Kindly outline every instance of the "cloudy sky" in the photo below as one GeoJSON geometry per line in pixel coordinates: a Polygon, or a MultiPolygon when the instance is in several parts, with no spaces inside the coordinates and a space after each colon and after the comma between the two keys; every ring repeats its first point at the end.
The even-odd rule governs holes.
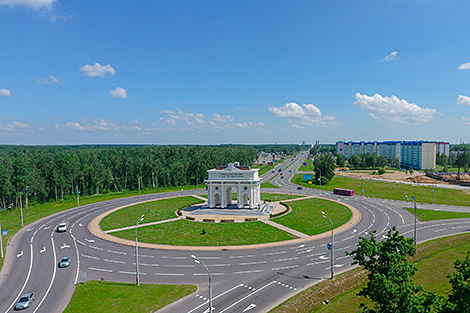
{"type": "Polygon", "coordinates": [[[333,143],[340,140],[444,140],[453,143],[470,141],[470,20],[470,0],[410,0],[208,1],[168,1],[150,0],[130,1],[0,0],[0,144],[131,144],[299,143],[303,140],[311,142],[333,143]]]}

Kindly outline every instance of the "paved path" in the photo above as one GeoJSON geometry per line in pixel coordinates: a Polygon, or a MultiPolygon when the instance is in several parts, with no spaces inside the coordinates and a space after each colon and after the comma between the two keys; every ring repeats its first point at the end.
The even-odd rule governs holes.
{"type": "Polygon", "coordinates": [[[284,231],[296,236],[300,238],[305,238],[310,236],[298,231],[285,226],[277,223],[270,220],[262,220],[264,223],[277,228],[284,231]]]}
{"type": "MultiPolygon", "coordinates": [[[[165,220],[148,223],[138,225],[139,229],[141,227],[153,225],[159,224],[163,223],[176,221],[180,219],[179,217],[176,218],[165,220]]],[[[131,226],[115,229],[104,231],[105,233],[109,233],[121,231],[125,230],[134,229],[137,227],[133,225],[134,226],[131,226]]]]}

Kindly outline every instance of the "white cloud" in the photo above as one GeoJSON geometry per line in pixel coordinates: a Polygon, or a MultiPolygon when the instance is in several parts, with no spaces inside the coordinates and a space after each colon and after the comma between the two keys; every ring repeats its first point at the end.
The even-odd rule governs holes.
{"type": "Polygon", "coordinates": [[[109,94],[114,98],[126,98],[128,97],[127,92],[126,90],[120,87],[118,87],[114,90],[110,90],[108,94],[109,94]]]}
{"type": "Polygon", "coordinates": [[[45,84],[56,83],[60,83],[60,81],[54,76],[47,76],[50,78],[39,78],[36,82],[39,84],[45,84]]]}
{"type": "Polygon", "coordinates": [[[273,113],[280,118],[287,118],[293,128],[303,129],[307,126],[325,127],[329,126],[333,127],[337,125],[337,119],[333,116],[322,116],[321,110],[312,104],[304,104],[301,106],[296,103],[290,102],[281,107],[268,107],[268,110],[273,113]]]}
{"type": "Polygon", "coordinates": [[[44,8],[50,9],[51,8],[53,3],[57,1],[58,0],[0,0],[0,5],[17,6],[27,6],[35,9],[44,8]]]}
{"type": "Polygon", "coordinates": [[[394,60],[398,60],[398,52],[396,51],[391,52],[389,55],[388,55],[381,59],[375,62],[390,62],[394,60]]]}
{"type": "Polygon", "coordinates": [[[385,124],[419,124],[431,121],[434,115],[438,113],[437,110],[428,108],[423,108],[414,103],[410,103],[403,99],[398,99],[396,96],[386,97],[376,94],[374,96],[362,95],[359,93],[355,93],[356,100],[355,104],[359,105],[360,109],[366,111],[371,111],[370,116],[385,124]]]}
{"type": "Polygon", "coordinates": [[[470,63],[465,63],[461,64],[458,68],[458,70],[469,70],[470,68],[470,63]]]}
{"type": "Polygon", "coordinates": [[[160,131],[177,129],[187,131],[206,129],[218,132],[222,130],[247,129],[252,128],[256,129],[265,125],[261,122],[239,122],[229,115],[222,115],[214,112],[208,119],[201,113],[182,112],[179,108],[175,110],[165,110],[161,112],[167,115],[167,118],[161,117],[158,121],[158,127],[153,129],[145,129],[149,131],[158,129],[160,131]]]}
{"type": "Polygon", "coordinates": [[[5,132],[12,132],[16,131],[20,129],[25,130],[31,130],[32,128],[33,127],[29,125],[21,122],[15,121],[12,122],[8,124],[4,124],[0,123],[0,131],[5,132]]]}
{"type": "Polygon", "coordinates": [[[11,96],[11,91],[7,89],[0,89],[0,96],[11,96]]]}
{"type": "Polygon", "coordinates": [[[118,124],[111,122],[107,120],[96,118],[98,119],[86,120],[86,119],[80,122],[67,122],[64,124],[56,124],[55,127],[64,129],[80,131],[119,131],[127,128],[118,125],[118,124]]]}
{"type": "Polygon", "coordinates": [[[80,68],[80,71],[84,72],[87,76],[91,77],[95,77],[99,76],[100,77],[104,77],[108,74],[115,75],[115,70],[110,64],[103,66],[98,62],[93,65],[88,65],[88,64],[80,68]]]}
{"type": "Polygon", "coordinates": [[[457,99],[457,105],[470,106],[470,97],[462,95],[459,95],[457,99]]]}

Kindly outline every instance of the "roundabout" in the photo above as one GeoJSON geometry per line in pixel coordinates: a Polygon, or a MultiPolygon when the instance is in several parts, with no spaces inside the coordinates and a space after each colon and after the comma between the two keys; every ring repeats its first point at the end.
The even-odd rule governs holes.
{"type": "MultiPolygon", "coordinates": [[[[237,210],[236,219],[230,219],[233,215],[230,209],[215,210],[207,209],[207,213],[202,221],[188,220],[188,215],[183,214],[171,219],[138,224],[139,238],[148,238],[149,240],[139,240],[139,247],[170,250],[174,249],[191,251],[201,250],[205,251],[250,249],[301,243],[316,239],[328,237],[330,227],[318,228],[314,221],[308,224],[316,233],[309,235],[276,222],[280,217],[269,219],[269,214],[266,219],[259,219],[258,211],[250,214],[249,210],[237,210]],[[242,244],[246,241],[240,237],[240,241],[225,240],[240,235],[249,237],[258,235],[250,244],[242,244]],[[217,237],[215,241],[203,240],[215,231],[220,232],[222,237],[217,237]],[[191,238],[175,239],[175,232],[181,236],[187,236],[186,230],[194,234],[191,238]],[[151,236],[157,237],[161,236],[169,238],[151,240],[151,236]],[[267,232],[268,239],[259,234],[261,232],[267,232]],[[171,244],[159,244],[159,242],[174,242],[171,244]],[[188,245],[187,242],[194,242],[194,245],[188,245]],[[149,236],[145,236],[145,231],[149,232],[149,236]],[[223,244],[232,241],[231,245],[223,244]],[[234,222],[237,218],[241,222],[234,222]],[[276,242],[277,237],[282,239],[276,242]],[[169,229],[176,228],[174,232],[169,229]],[[267,240],[272,242],[263,242],[267,240]],[[141,235],[143,230],[144,236],[141,235]]],[[[281,213],[286,212],[280,216],[296,215],[289,204],[303,202],[306,206],[317,202],[318,209],[310,212],[309,208],[303,208],[307,214],[316,214],[318,222],[324,222],[319,210],[327,210],[328,206],[334,206],[341,211],[350,210],[350,218],[340,220],[335,228],[335,232],[341,232],[353,227],[360,219],[361,213],[351,205],[335,201],[311,197],[303,197],[283,201],[283,206],[279,202],[272,204],[281,213]]],[[[92,234],[106,240],[135,247],[133,237],[136,225],[103,231],[100,224],[103,219],[110,218],[116,211],[130,209],[136,205],[130,205],[112,209],[94,218],[89,225],[89,229],[92,234]]],[[[332,216],[338,215],[336,211],[331,211],[332,216]]]]}

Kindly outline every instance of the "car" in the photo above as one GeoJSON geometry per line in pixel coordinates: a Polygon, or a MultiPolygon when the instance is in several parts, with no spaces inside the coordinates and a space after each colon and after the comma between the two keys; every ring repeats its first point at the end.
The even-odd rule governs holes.
{"type": "Polygon", "coordinates": [[[275,173],[275,170],[272,170],[272,173],[275,173]]]}
{"type": "Polygon", "coordinates": [[[67,257],[63,257],[59,263],[58,266],[60,268],[68,267],[70,264],[70,257],[66,256],[67,257]]]}
{"type": "Polygon", "coordinates": [[[15,310],[20,310],[24,309],[29,308],[32,302],[33,301],[35,300],[35,296],[34,292],[29,292],[22,295],[15,306],[15,310]]]}
{"type": "Polygon", "coordinates": [[[298,190],[302,190],[302,187],[298,186],[297,189],[298,190]]]}
{"type": "Polygon", "coordinates": [[[67,228],[67,224],[65,223],[60,223],[57,227],[57,232],[66,232],[67,228]]]}

